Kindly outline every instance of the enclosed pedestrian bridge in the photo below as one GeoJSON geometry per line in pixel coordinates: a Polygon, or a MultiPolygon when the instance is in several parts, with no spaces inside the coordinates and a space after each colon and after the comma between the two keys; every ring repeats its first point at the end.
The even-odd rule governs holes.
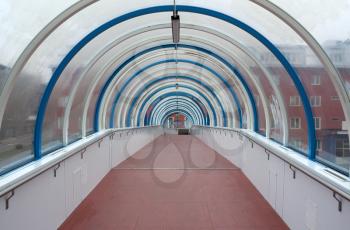
{"type": "Polygon", "coordinates": [[[0,229],[8,230],[29,229],[37,230],[60,229],[153,229],[247,229],[344,230],[350,228],[350,149],[349,140],[350,118],[350,29],[348,25],[350,12],[350,0],[327,1],[313,0],[224,0],[178,1],[58,0],[1,0],[0,6],[0,229]]]}

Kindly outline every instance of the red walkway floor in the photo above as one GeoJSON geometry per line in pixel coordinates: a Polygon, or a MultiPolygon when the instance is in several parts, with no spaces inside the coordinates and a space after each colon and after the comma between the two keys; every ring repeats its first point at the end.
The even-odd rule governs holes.
{"type": "Polygon", "coordinates": [[[60,228],[61,230],[70,229],[99,229],[106,230],[113,229],[130,230],[138,229],[156,230],[160,229],[169,230],[206,230],[215,229],[219,230],[236,229],[288,229],[280,218],[262,197],[240,170],[198,140],[190,136],[167,135],[160,137],[110,172],[73,213],[60,228]]]}

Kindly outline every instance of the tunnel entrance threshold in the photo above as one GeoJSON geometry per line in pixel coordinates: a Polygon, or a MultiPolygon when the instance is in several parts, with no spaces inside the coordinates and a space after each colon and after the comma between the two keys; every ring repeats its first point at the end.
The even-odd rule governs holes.
{"type": "Polygon", "coordinates": [[[190,129],[187,129],[182,128],[178,129],[178,135],[190,135],[190,129]]]}

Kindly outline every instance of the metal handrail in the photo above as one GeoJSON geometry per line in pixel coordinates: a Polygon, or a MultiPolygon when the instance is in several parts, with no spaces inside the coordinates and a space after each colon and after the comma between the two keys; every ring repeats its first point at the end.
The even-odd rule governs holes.
{"type": "Polygon", "coordinates": [[[35,166],[38,161],[47,160],[48,157],[53,156],[57,156],[60,152],[63,156],[58,156],[57,159],[53,159],[37,167],[30,169],[26,172],[13,179],[9,179],[9,181],[2,184],[0,182],[0,198],[7,196],[19,187],[40,175],[45,172],[49,170],[54,169],[54,178],[56,173],[56,171],[60,168],[57,166],[70,157],[80,153],[82,157],[87,148],[94,144],[99,143],[108,136],[114,136],[115,133],[121,133],[126,131],[130,132],[131,131],[149,128],[155,128],[160,126],[145,126],[143,127],[133,127],[117,129],[113,129],[105,130],[100,133],[94,134],[89,137],[80,140],[64,147],[45,156],[41,159],[37,161],[33,161],[11,172],[0,177],[0,181],[10,177],[19,172],[31,166],[35,166]],[[86,140],[90,138],[90,140],[86,140]]]}
{"type": "MultiPolygon", "coordinates": [[[[281,154],[277,153],[272,149],[267,146],[262,144],[247,133],[241,130],[237,129],[228,128],[222,127],[209,127],[197,125],[196,125],[192,127],[196,127],[213,130],[218,130],[233,131],[240,134],[241,135],[248,139],[252,144],[256,144],[262,148],[267,152],[272,154],[280,159],[284,162],[290,165],[290,167],[293,172],[293,177],[295,180],[296,174],[297,170],[298,171],[302,173],[327,188],[334,193],[342,198],[343,198],[350,202],[350,193],[341,189],[341,188],[335,186],[331,184],[329,184],[322,180],[318,177],[307,171],[301,167],[296,164],[294,164],[281,156],[281,154]]],[[[280,147],[289,151],[294,152],[299,155],[301,155],[295,151],[294,150],[289,148],[282,145],[280,147]]],[[[272,143],[276,144],[278,143],[274,142],[272,143]]],[[[313,162],[316,163],[318,162],[313,162]]]]}

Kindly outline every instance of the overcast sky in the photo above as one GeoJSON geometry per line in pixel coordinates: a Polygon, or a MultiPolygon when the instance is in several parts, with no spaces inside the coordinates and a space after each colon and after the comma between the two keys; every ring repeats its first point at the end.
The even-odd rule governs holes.
{"type": "MultiPolygon", "coordinates": [[[[0,29],[3,33],[0,36],[0,50],[8,55],[0,57],[0,62],[8,65],[14,63],[20,53],[34,36],[55,16],[77,0],[37,0],[33,1],[23,0],[0,0],[0,29]]],[[[328,40],[345,40],[350,38],[350,0],[271,0],[298,20],[321,44],[328,40]]],[[[255,19],[247,12],[240,10],[240,5],[246,5],[247,9],[251,9],[247,4],[247,0],[200,0],[177,0],[179,4],[183,3],[207,6],[229,11],[235,15],[242,14],[247,21],[251,21],[259,29],[265,34],[264,27],[269,31],[275,31],[276,29],[273,24],[268,21],[263,23],[259,19],[255,19]],[[261,22],[262,29],[258,27],[261,22]]],[[[125,6],[135,7],[139,5],[155,4],[159,4],[159,0],[150,0],[146,1],[134,0],[128,0],[127,6],[123,1],[115,0],[108,0],[109,4],[122,3],[125,6]]],[[[266,33],[275,43],[280,43],[287,40],[281,33],[266,33]]],[[[168,0],[163,2],[171,5],[173,0],[168,0]]]]}
{"type": "Polygon", "coordinates": [[[271,2],[275,3],[294,17],[300,22],[321,42],[331,39],[345,40],[350,38],[350,0],[282,0],[271,0],[271,2]]]}

